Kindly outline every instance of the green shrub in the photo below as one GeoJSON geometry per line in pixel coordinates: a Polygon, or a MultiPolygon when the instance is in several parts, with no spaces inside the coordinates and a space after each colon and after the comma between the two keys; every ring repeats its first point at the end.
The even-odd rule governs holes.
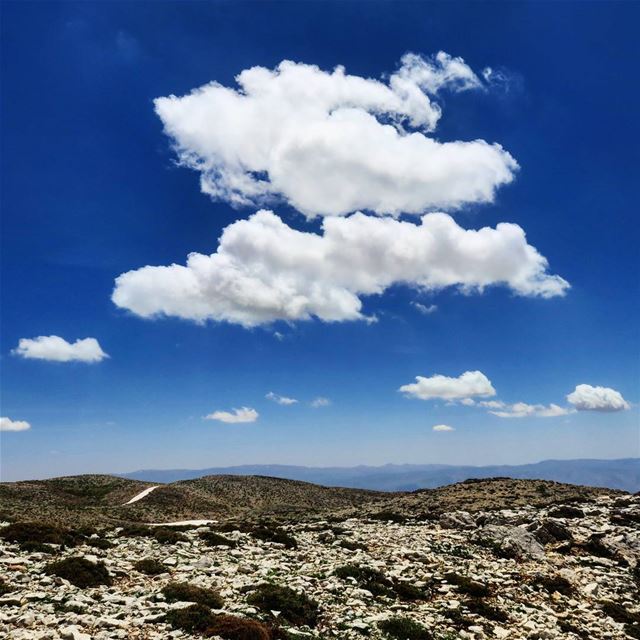
{"type": "Polygon", "coordinates": [[[535,575],[531,581],[533,585],[544,589],[550,593],[558,592],[564,595],[569,595],[574,591],[572,584],[566,579],[558,575],[553,576],[535,575]]]}
{"type": "Polygon", "coordinates": [[[206,531],[201,533],[200,533],[199,537],[209,546],[220,546],[235,547],[237,546],[236,542],[213,531],[206,531]]]}
{"type": "Polygon", "coordinates": [[[392,583],[383,573],[370,567],[348,564],[335,569],[334,575],[342,579],[346,579],[353,578],[360,587],[369,591],[374,595],[379,596],[393,596],[392,583]]]}
{"type": "Polygon", "coordinates": [[[399,599],[407,601],[416,601],[425,600],[430,597],[430,592],[424,589],[407,582],[398,580],[393,580],[393,590],[399,599]]]}
{"type": "Polygon", "coordinates": [[[186,583],[182,583],[170,582],[161,590],[168,602],[193,602],[198,604],[216,609],[220,609],[224,606],[224,602],[219,593],[215,590],[200,587],[186,583]]]}
{"type": "Polygon", "coordinates": [[[0,577],[0,596],[4,595],[11,592],[12,588],[6,583],[4,579],[0,577]]]}
{"type": "Polygon", "coordinates": [[[617,622],[632,624],[640,624],[640,613],[635,613],[628,610],[622,605],[619,604],[612,601],[605,601],[601,603],[603,612],[617,622]]]}
{"type": "Polygon", "coordinates": [[[263,611],[269,612],[274,610],[279,611],[282,618],[295,625],[307,625],[311,627],[316,625],[319,613],[317,603],[305,595],[287,587],[265,583],[258,586],[255,591],[248,596],[247,602],[263,611]]]}
{"type": "Polygon", "coordinates": [[[395,512],[388,510],[384,510],[374,514],[368,515],[369,519],[387,522],[402,523],[406,522],[408,518],[404,515],[400,513],[395,512]]]}
{"type": "Polygon", "coordinates": [[[50,554],[54,554],[58,551],[53,546],[41,542],[31,541],[27,541],[19,544],[21,550],[29,553],[34,552],[45,553],[50,554]]]}
{"type": "Polygon", "coordinates": [[[145,558],[138,561],[134,564],[134,568],[138,571],[147,575],[153,576],[162,574],[167,572],[168,570],[166,566],[160,562],[154,559],[150,558],[145,558]]]}
{"type": "Polygon", "coordinates": [[[465,605],[470,611],[487,619],[502,623],[507,623],[509,620],[509,615],[501,609],[490,604],[483,599],[479,598],[472,598],[464,603],[465,605]]]}
{"type": "Polygon", "coordinates": [[[603,612],[608,616],[612,618],[617,622],[624,624],[624,630],[625,634],[633,638],[640,639],[640,613],[636,613],[628,610],[624,606],[612,601],[606,601],[601,604],[603,612]]]}
{"type": "Polygon", "coordinates": [[[85,543],[90,547],[105,550],[112,548],[115,546],[112,542],[104,538],[88,538],[85,543]]]}
{"type": "Polygon", "coordinates": [[[461,629],[469,626],[474,624],[474,621],[470,618],[464,615],[463,614],[460,608],[450,608],[439,611],[442,615],[450,620],[452,625],[457,629],[461,629]]]}
{"type": "Polygon", "coordinates": [[[632,577],[637,587],[640,588],[640,562],[638,562],[634,568],[632,570],[632,577]]]}
{"type": "Polygon", "coordinates": [[[159,543],[164,544],[174,544],[178,542],[184,541],[188,541],[188,539],[184,534],[174,530],[170,528],[158,528],[153,531],[153,536],[159,543]]]}
{"type": "Polygon", "coordinates": [[[119,534],[119,537],[144,537],[155,538],[160,544],[174,544],[180,541],[188,541],[187,537],[179,531],[171,527],[150,527],[143,525],[134,525],[136,524],[123,527],[119,534]]]}
{"type": "Polygon", "coordinates": [[[218,636],[225,640],[272,640],[272,635],[268,627],[264,624],[254,620],[231,615],[222,614],[215,616],[213,622],[206,630],[205,635],[210,636],[218,636]]]}
{"type": "Polygon", "coordinates": [[[112,579],[106,567],[103,562],[94,563],[82,557],[71,557],[45,565],[45,573],[63,578],[67,580],[76,586],[81,588],[112,584],[112,579]]]}
{"type": "Polygon", "coordinates": [[[140,525],[134,524],[132,525],[127,525],[121,528],[120,532],[118,534],[119,537],[154,537],[154,529],[144,525],[140,525]]]}
{"type": "Polygon", "coordinates": [[[18,522],[9,525],[0,530],[0,536],[9,542],[24,543],[31,542],[55,544],[69,546],[74,546],[77,540],[78,534],[71,530],[56,526],[43,523],[33,522],[18,522]]]}
{"type": "Polygon", "coordinates": [[[276,527],[271,527],[267,525],[259,525],[252,530],[251,533],[252,537],[264,541],[282,544],[287,548],[294,549],[298,547],[296,539],[288,534],[280,528],[276,527]]]}
{"type": "Polygon", "coordinates": [[[362,543],[354,541],[348,540],[342,540],[338,543],[340,547],[353,551],[359,550],[368,551],[368,547],[362,543]]]}
{"type": "Polygon", "coordinates": [[[165,616],[165,621],[175,629],[180,629],[190,633],[205,633],[214,623],[215,617],[208,607],[201,604],[194,604],[185,608],[170,610],[165,616]]]}
{"type": "Polygon", "coordinates": [[[490,588],[485,584],[454,572],[449,572],[444,576],[448,583],[452,584],[458,587],[458,592],[479,598],[489,596],[491,592],[490,588]]]}
{"type": "Polygon", "coordinates": [[[565,633],[570,633],[574,634],[583,640],[591,640],[591,636],[590,633],[581,628],[572,622],[568,620],[559,618],[558,621],[558,625],[561,630],[565,633]]]}
{"type": "Polygon", "coordinates": [[[398,640],[431,640],[433,636],[426,627],[406,617],[397,616],[377,623],[380,630],[389,637],[398,640]]]}
{"type": "Polygon", "coordinates": [[[224,522],[210,525],[210,529],[223,533],[227,533],[235,531],[241,531],[246,533],[250,531],[252,527],[247,526],[233,522],[224,522]]]}

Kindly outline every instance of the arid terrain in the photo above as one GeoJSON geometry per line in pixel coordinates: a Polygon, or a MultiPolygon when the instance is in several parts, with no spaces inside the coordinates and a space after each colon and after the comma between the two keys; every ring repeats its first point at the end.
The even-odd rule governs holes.
{"type": "Polygon", "coordinates": [[[264,477],[212,476],[160,486],[108,476],[81,476],[0,485],[0,636],[16,640],[111,640],[213,637],[225,640],[267,640],[316,638],[434,640],[499,638],[541,640],[561,638],[586,640],[640,638],[640,497],[616,491],[537,481],[500,478],[468,481],[437,489],[395,494],[334,488],[264,477]],[[166,525],[187,520],[198,520],[190,525],[166,525]]]}

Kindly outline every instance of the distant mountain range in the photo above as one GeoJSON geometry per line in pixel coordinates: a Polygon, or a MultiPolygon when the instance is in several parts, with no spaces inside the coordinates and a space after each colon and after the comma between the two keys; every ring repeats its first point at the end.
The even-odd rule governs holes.
{"type": "Polygon", "coordinates": [[[435,488],[473,478],[508,477],[519,479],[541,479],[573,484],[625,490],[634,493],[640,491],[640,457],[614,460],[581,459],[567,460],[547,460],[532,464],[518,465],[464,466],[430,464],[420,465],[409,464],[399,465],[340,467],[315,467],[280,465],[249,465],[200,469],[140,470],[118,476],[155,483],[168,483],[211,475],[256,475],[305,481],[326,486],[389,491],[409,491],[425,488],[435,488]]]}

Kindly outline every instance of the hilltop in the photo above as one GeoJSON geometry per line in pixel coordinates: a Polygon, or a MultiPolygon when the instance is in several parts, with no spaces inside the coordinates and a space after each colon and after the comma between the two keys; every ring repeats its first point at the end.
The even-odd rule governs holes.
{"type": "Polygon", "coordinates": [[[159,486],[143,498],[132,504],[125,504],[139,493],[154,486],[150,483],[104,475],[86,475],[56,478],[47,480],[0,483],[0,516],[8,520],[24,519],[69,524],[85,523],[90,525],[129,522],[160,522],[193,519],[227,519],[233,517],[258,517],[272,515],[303,518],[315,513],[325,513],[341,509],[349,509],[387,497],[385,493],[362,490],[318,486],[314,484],[277,478],[254,476],[213,476],[159,486]]]}
{"type": "Polygon", "coordinates": [[[299,520],[336,513],[342,516],[391,510],[414,517],[422,513],[461,509],[474,511],[524,505],[543,506],[557,501],[588,500],[600,495],[620,493],[611,490],[545,481],[517,480],[506,478],[478,481],[471,480],[437,489],[390,493],[348,488],[326,487],[306,482],[259,476],[212,476],[160,485],[106,475],[86,475],[56,478],[47,480],[0,483],[0,517],[12,521],[16,519],[46,521],[70,525],[81,523],[89,525],[132,522],[153,523],[187,520],[277,517],[299,520]],[[130,504],[125,504],[140,493],[155,486],[144,498],[130,504]]]}

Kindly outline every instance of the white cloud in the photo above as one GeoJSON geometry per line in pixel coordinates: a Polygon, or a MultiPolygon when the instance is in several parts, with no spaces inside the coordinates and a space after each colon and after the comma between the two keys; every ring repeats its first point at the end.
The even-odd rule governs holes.
{"type": "Polygon", "coordinates": [[[411,303],[418,311],[424,315],[429,315],[435,312],[438,308],[436,304],[426,305],[415,301],[411,303]]]}
{"type": "Polygon", "coordinates": [[[476,401],[471,398],[462,398],[464,399],[460,400],[460,403],[465,406],[474,406],[476,405],[476,401]]]}
{"type": "Polygon", "coordinates": [[[167,135],[171,138],[181,164],[199,171],[202,192],[235,205],[263,205],[278,197],[306,215],[344,215],[357,210],[369,210],[379,214],[422,213],[429,208],[455,209],[466,203],[492,202],[496,188],[510,182],[519,165],[501,146],[483,140],[442,142],[424,134],[434,130],[441,115],[441,108],[434,100],[441,90],[460,91],[484,88],[483,82],[463,60],[441,52],[429,59],[411,53],[403,56],[399,69],[384,82],[346,74],[342,66],[329,73],[315,66],[284,60],[273,70],[258,66],[243,70],[236,78],[238,89],[211,82],[182,97],[171,96],[155,99],[155,108],[167,135]]]}
{"type": "Polygon", "coordinates": [[[31,427],[30,423],[26,421],[15,421],[7,417],[0,417],[0,431],[15,432],[25,431],[30,429],[31,427]]]}
{"type": "Polygon", "coordinates": [[[331,401],[328,398],[324,397],[317,397],[311,401],[310,406],[314,408],[320,408],[325,407],[331,405],[331,401]]]}
{"type": "Polygon", "coordinates": [[[554,417],[567,415],[573,411],[552,403],[547,406],[539,404],[532,405],[522,402],[515,403],[510,405],[500,402],[494,403],[479,403],[486,407],[493,406],[489,413],[502,418],[544,417],[554,417]]]}
{"type": "Polygon", "coordinates": [[[452,427],[448,425],[442,424],[438,424],[440,425],[434,425],[432,428],[433,431],[438,432],[450,432],[456,430],[452,427]]]}
{"type": "Polygon", "coordinates": [[[95,338],[77,339],[73,344],[58,336],[52,335],[50,336],[41,336],[31,339],[24,338],[19,340],[18,347],[13,350],[12,354],[28,359],[38,359],[51,361],[66,362],[76,361],[90,363],[98,362],[109,357],[102,349],[95,338]]]}
{"type": "Polygon", "coordinates": [[[491,285],[506,285],[518,295],[548,297],[564,295],[569,285],[564,279],[547,273],[547,260],[528,244],[523,230],[516,224],[500,223],[495,229],[464,230],[446,213],[432,213],[422,216],[419,224],[357,213],[347,218],[332,217],[323,219],[323,235],[298,231],[288,226],[273,212],[263,210],[224,229],[216,254],[191,253],[186,265],[148,266],[118,276],[112,298],[115,304],[142,317],[171,316],[202,322],[206,320],[227,321],[250,327],[279,320],[307,320],[315,316],[324,321],[363,320],[361,296],[383,293],[390,285],[403,284],[431,291],[454,286],[466,293],[479,292],[491,285]]]}
{"type": "Polygon", "coordinates": [[[265,397],[268,399],[281,405],[292,405],[298,402],[296,399],[284,396],[281,396],[272,392],[268,392],[265,397]]]}
{"type": "Polygon", "coordinates": [[[591,411],[612,412],[630,409],[629,404],[618,391],[609,388],[584,384],[579,384],[571,394],[567,395],[567,401],[580,411],[591,411]]]}
{"type": "Polygon", "coordinates": [[[210,420],[214,420],[226,423],[250,423],[254,422],[258,419],[259,415],[257,411],[248,407],[243,407],[238,409],[234,409],[230,412],[224,411],[216,411],[204,417],[204,419],[210,420]]]}
{"type": "Polygon", "coordinates": [[[503,402],[498,400],[491,400],[489,401],[481,401],[476,404],[482,407],[492,409],[502,409],[507,405],[503,402]]]}
{"type": "Polygon", "coordinates": [[[456,378],[439,375],[428,377],[416,376],[416,382],[401,386],[399,391],[407,395],[424,400],[436,399],[459,400],[475,396],[485,397],[494,396],[496,392],[488,378],[481,371],[468,371],[456,378]]]}

